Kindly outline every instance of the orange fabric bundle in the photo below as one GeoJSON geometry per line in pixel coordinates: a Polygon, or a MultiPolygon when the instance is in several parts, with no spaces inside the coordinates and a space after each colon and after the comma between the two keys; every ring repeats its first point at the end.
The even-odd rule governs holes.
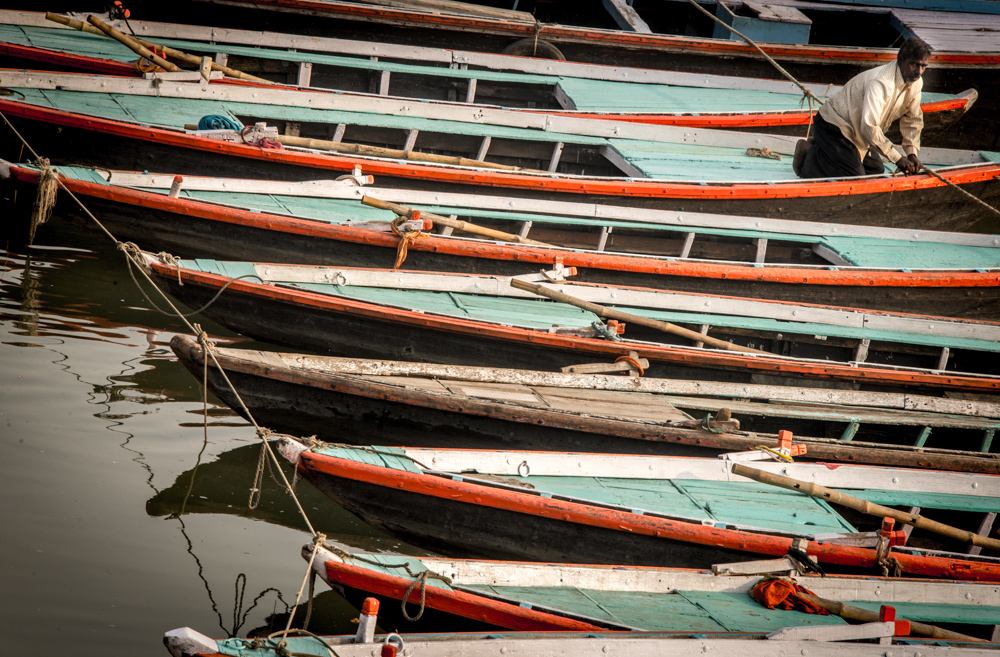
{"type": "Polygon", "coordinates": [[[816,605],[802,597],[800,593],[812,595],[812,592],[802,587],[793,580],[784,578],[768,578],[760,581],[751,589],[750,594],[756,601],[769,609],[780,608],[786,610],[798,609],[807,613],[822,615],[829,615],[829,611],[816,605]]]}

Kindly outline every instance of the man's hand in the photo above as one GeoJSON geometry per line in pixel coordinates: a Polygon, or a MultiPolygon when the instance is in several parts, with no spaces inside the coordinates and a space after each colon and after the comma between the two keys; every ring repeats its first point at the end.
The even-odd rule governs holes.
{"type": "Polygon", "coordinates": [[[916,154],[911,154],[897,161],[897,171],[902,172],[906,175],[911,175],[919,172],[923,166],[916,154]]]}

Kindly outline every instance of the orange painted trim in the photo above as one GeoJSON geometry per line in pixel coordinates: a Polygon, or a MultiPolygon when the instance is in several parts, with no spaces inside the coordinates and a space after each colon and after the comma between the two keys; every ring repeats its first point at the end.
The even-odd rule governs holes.
{"type": "MultiPolygon", "coordinates": [[[[528,245],[487,243],[473,240],[449,239],[429,235],[409,245],[409,250],[467,257],[548,265],[561,257],[563,265],[618,271],[721,280],[765,282],[795,285],[828,285],[832,286],[922,288],[938,287],[957,288],[984,288],[1000,286],[1000,268],[982,272],[965,270],[943,271],[881,271],[847,267],[828,269],[777,266],[759,267],[645,257],[599,252],[585,253],[572,249],[537,248],[528,245]]],[[[327,225],[280,215],[220,206],[188,198],[171,198],[166,195],[60,177],[64,184],[74,193],[113,202],[224,223],[343,242],[369,245],[395,249],[399,239],[391,233],[343,226],[327,225]]],[[[38,171],[14,165],[10,170],[16,179],[37,185],[38,171]]]]}
{"type": "MultiPolygon", "coordinates": [[[[302,305],[326,311],[351,315],[394,324],[440,332],[464,334],[480,339],[497,340],[527,344],[613,359],[632,351],[638,352],[639,357],[665,363],[724,369],[743,369],[829,380],[869,381],[881,384],[922,385],[952,389],[983,391],[1000,390],[1000,378],[873,368],[860,365],[853,367],[843,363],[827,362],[804,362],[779,356],[759,357],[727,351],[701,351],[681,346],[617,343],[601,339],[556,334],[453,317],[438,316],[311,292],[264,285],[246,280],[231,283],[227,290],[282,303],[302,305]]],[[[180,277],[184,282],[218,290],[231,280],[226,277],[153,263],[152,270],[168,284],[180,277]]]]}
{"type": "MultiPolygon", "coordinates": [[[[175,147],[324,170],[350,171],[357,165],[369,174],[487,187],[542,190],[557,193],[591,194],[628,197],[715,200],[809,198],[904,192],[946,186],[943,182],[927,174],[899,177],[829,181],[780,181],[773,183],[716,183],[704,184],[643,179],[582,177],[524,172],[498,172],[446,165],[433,166],[414,162],[339,155],[321,155],[291,151],[265,149],[255,146],[210,139],[173,130],[150,127],[31,105],[22,101],[0,99],[0,109],[13,116],[175,147]]],[[[1000,175],[1000,164],[985,163],[942,172],[944,177],[957,185],[994,180],[1000,175]]]]}
{"type": "MultiPolygon", "coordinates": [[[[470,16],[463,16],[386,7],[372,7],[328,0],[248,0],[239,4],[261,9],[286,8],[292,11],[330,17],[379,23],[448,28],[461,31],[502,35],[520,38],[537,36],[548,40],[694,53],[728,56],[736,55],[762,59],[753,47],[741,41],[640,33],[613,30],[470,16]]],[[[823,64],[836,63],[851,63],[867,66],[891,61],[896,58],[897,50],[840,46],[784,44],[761,44],[762,49],[770,56],[796,62],[823,64]]],[[[969,66],[994,68],[1000,66],[1000,53],[971,53],[955,51],[933,51],[930,64],[937,66],[969,66]]]]}
{"type": "MultiPolygon", "coordinates": [[[[513,630],[524,631],[612,631],[597,625],[459,591],[423,585],[419,589],[414,589],[407,600],[407,604],[420,605],[421,593],[425,590],[425,603],[427,608],[513,630]]],[[[412,580],[381,573],[362,567],[328,561],[325,564],[327,582],[332,585],[337,584],[401,601],[412,584],[412,580]]]]}
{"type": "MultiPolygon", "coordinates": [[[[408,493],[529,515],[556,521],[615,531],[625,531],[633,534],[773,556],[784,556],[793,545],[792,538],[717,527],[635,513],[492,487],[421,473],[413,473],[305,451],[301,454],[298,469],[302,472],[355,481],[408,493]]],[[[1000,564],[935,557],[893,553],[907,574],[979,581],[1000,581],[1000,564]]],[[[823,563],[869,568],[878,567],[876,550],[809,541],[807,552],[823,563]]]]}

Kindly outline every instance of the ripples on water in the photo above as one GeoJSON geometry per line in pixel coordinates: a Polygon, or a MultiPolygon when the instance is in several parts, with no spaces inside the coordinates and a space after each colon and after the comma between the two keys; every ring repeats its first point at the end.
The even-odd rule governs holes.
{"type": "MultiPolygon", "coordinates": [[[[209,424],[205,440],[200,386],[174,358],[167,344],[186,325],[152,310],[135,286],[120,252],[103,236],[86,232],[56,218],[38,228],[34,246],[26,246],[26,216],[0,197],[0,490],[3,503],[0,582],[4,654],[164,655],[160,639],[164,631],[185,625],[215,637],[284,628],[286,605],[293,603],[307,568],[299,549],[311,539],[289,496],[280,490],[272,473],[265,473],[261,504],[251,511],[248,501],[260,451],[253,428],[213,398],[208,401],[209,424]]],[[[314,527],[342,543],[376,549],[407,548],[367,527],[304,483],[297,490],[314,527]]],[[[310,631],[353,634],[356,611],[321,584],[310,631]]],[[[201,322],[212,337],[238,342],[241,338],[209,322],[201,322]]]]}

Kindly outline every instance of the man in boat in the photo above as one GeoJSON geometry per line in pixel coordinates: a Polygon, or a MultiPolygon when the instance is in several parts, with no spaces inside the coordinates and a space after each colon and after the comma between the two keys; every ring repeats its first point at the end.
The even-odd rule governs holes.
{"type": "Polygon", "coordinates": [[[928,66],[931,49],[923,40],[913,37],[903,43],[894,62],[871,69],[856,76],[822,106],[814,118],[813,133],[809,139],[797,142],[793,159],[793,169],[800,178],[827,178],[884,174],[883,156],[898,166],[896,171],[909,175],[919,172],[922,165],[917,155],[923,123],[921,104],[922,76],[928,66]],[[898,119],[904,153],[900,153],[885,136],[885,131],[898,119]]]}

